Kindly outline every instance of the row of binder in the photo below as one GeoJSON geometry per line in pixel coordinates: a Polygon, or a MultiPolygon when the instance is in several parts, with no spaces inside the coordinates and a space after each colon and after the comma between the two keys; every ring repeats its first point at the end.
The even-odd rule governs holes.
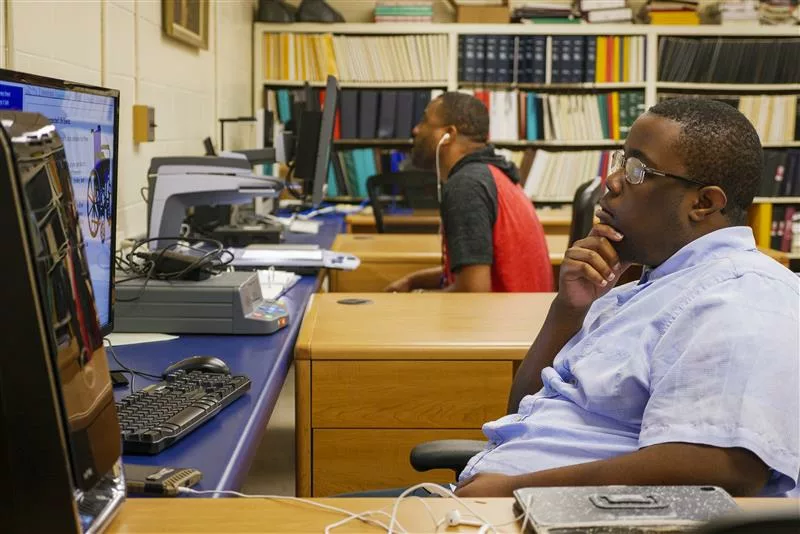
{"type": "MultiPolygon", "coordinates": [[[[432,97],[442,91],[425,89],[417,90],[365,90],[346,89],[341,91],[335,124],[334,139],[407,139],[411,138],[413,128],[419,121],[432,97]]],[[[319,110],[324,99],[324,91],[320,89],[311,89],[311,101],[307,102],[308,98],[305,89],[272,89],[266,88],[264,94],[265,109],[272,112],[275,121],[285,124],[294,118],[304,109],[319,110]]]]}
{"type": "Polygon", "coordinates": [[[784,38],[780,39],[760,38],[749,38],[743,39],[716,37],[710,38],[671,37],[662,37],[659,41],[658,79],[662,81],[703,83],[739,83],[756,84],[800,83],[800,38],[784,38]]]}
{"type": "Polygon", "coordinates": [[[579,83],[627,82],[640,83],[644,81],[646,49],[645,36],[522,36],[500,35],[461,35],[459,39],[459,54],[458,77],[461,82],[520,84],[579,83]]]}

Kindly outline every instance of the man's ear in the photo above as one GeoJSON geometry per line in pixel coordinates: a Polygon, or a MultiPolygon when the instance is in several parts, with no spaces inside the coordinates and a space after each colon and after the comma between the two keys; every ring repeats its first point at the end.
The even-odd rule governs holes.
{"type": "Polygon", "coordinates": [[[721,212],[727,205],[727,197],[724,191],[718,186],[705,186],[697,191],[697,195],[693,202],[691,210],[689,214],[691,220],[695,222],[701,222],[717,212],[721,212]]]}
{"type": "Polygon", "coordinates": [[[454,125],[450,125],[445,128],[445,134],[449,134],[449,138],[442,144],[450,144],[454,143],[457,138],[458,134],[458,130],[454,125]]]}

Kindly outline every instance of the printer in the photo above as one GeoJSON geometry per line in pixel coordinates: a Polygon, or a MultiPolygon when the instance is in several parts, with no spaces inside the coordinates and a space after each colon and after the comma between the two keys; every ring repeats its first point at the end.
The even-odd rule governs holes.
{"type": "Polygon", "coordinates": [[[125,281],[115,285],[117,299],[115,303],[115,332],[145,332],[223,334],[270,334],[286,326],[289,320],[289,314],[286,308],[278,302],[263,298],[257,272],[224,272],[204,280],[157,280],[144,278],[125,281]]]}

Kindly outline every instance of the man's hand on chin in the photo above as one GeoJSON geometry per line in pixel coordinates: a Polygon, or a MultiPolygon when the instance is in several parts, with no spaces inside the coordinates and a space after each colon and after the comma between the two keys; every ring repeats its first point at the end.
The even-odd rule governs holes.
{"type": "Polygon", "coordinates": [[[494,497],[513,497],[513,491],[519,486],[516,477],[497,473],[480,473],[460,483],[455,492],[458,497],[467,498],[494,497]]]}

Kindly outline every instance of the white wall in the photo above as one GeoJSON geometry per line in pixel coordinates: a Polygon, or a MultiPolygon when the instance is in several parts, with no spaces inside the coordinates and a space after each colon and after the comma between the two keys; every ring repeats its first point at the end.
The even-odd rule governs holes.
{"type": "MultiPolygon", "coordinates": [[[[0,31],[3,53],[2,61],[7,68],[119,89],[121,93],[117,221],[119,238],[146,232],[146,207],[139,190],[146,185],[146,175],[151,157],[163,155],[194,155],[203,153],[202,139],[210,135],[216,142],[218,135],[217,117],[243,116],[252,114],[252,14],[257,0],[211,0],[209,50],[196,50],[164,36],[161,29],[161,0],[4,0],[2,13],[7,19],[7,32],[0,31]],[[157,126],[155,142],[135,145],[132,140],[132,107],[133,103],[154,106],[157,126]]],[[[226,149],[243,147],[250,143],[253,128],[228,125],[226,129],[226,149]]]]}

